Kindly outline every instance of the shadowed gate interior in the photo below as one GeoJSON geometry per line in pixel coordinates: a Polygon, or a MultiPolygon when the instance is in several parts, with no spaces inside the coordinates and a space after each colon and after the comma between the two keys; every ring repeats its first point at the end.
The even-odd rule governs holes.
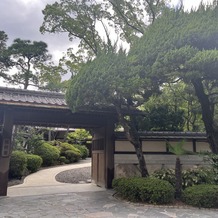
{"type": "Polygon", "coordinates": [[[91,112],[83,111],[72,113],[66,104],[63,94],[48,92],[33,91],[0,87],[0,196],[6,196],[7,194],[8,175],[10,159],[12,148],[11,142],[12,136],[13,125],[23,125],[36,126],[53,127],[76,128],[82,128],[91,129],[94,134],[92,146],[93,150],[92,167],[92,180],[98,185],[107,188],[111,188],[112,182],[114,175],[114,124],[116,120],[115,115],[112,111],[93,111],[91,112]]]}

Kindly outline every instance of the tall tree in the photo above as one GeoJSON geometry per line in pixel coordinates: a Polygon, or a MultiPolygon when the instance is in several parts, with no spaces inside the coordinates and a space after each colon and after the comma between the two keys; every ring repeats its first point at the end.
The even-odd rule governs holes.
{"type": "Polygon", "coordinates": [[[7,34],[3,31],[0,31],[0,77],[4,78],[6,77],[6,73],[5,73],[7,70],[7,68],[9,64],[9,60],[6,55],[6,50],[7,46],[6,41],[7,43],[8,38],[7,34]]]}
{"type": "Polygon", "coordinates": [[[9,82],[13,84],[19,85],[23,85],[24,89],[27,89],[29,85],[30,86],[34,86],[38,87],[40,85],[39,82],[40,72],[39,70],[43,63],[46,63],[46,61],[49,61],[51,57],[48,53],[47,46],[47,44],[41,41],[37,42],[36,41],[30,42],[32,41],[28,40],[15,39],[11,46],[7,47],[6,53],[7,59],[11,60],[10,61],[9,66],[11,67],[15,67],[16,71],[14,74],[10,75],[8,74],[4,79],[9,82]]]}
{"type": "Polygon", "coordinates": [[[137,155],[142,176],[147,176],[148,174],[145,161],[142,150],[142,145],[138,133],[136,118],[135,116],[138,112],[137,108],[142,105],[145,92],[149,98],[149,93],[153,93],[152,89],[156,91],[156,86],[152,86],[152,81],[145,77],[131,70],[130,63],[124,51],[120,51],[117,53],[113,51],[102,53],[95,59],[86,64],[76,76],[72,78],[72,80],[66,95],[68,104],[72,110],[90,110],[94,108],[96,110],[104,108],[114,110],[117,114],[120,123],[123,127],[127,138],[134,147],[137,155]]]}
{"type": "Polygon", "coordinates": [[[128,0],[112,0],[108,1],[84,0],[77,0],[73,1],[67,0],[61,0],[52,4],[48,4],[43,11],[44,20],[42,25],[39,30],[43,33],[47,32],[52,33],[67,33],[70,41],[74,43],[75,47],[78,43],[78,50],[75,49],[74,54],[71,58],[72,63],[80,61],[83,62],[93,58],[102,50],[106,50],[123,41],[130,43],[134,43],[135,39],[142,35],[149,24],[153,22],[158,17],[165,6],[168,2],[168,0],[144,0],[146,1],[136,0],[132,1],[128,0]]]}
{"type": "Polygon", "coordinates": [[[153,96],[148,101],[144,103],[143,109],[149,115],[145,117],[145,124],[146,130],[152,129],[156,129],[170,131],[205,131],[203,123],[201,119],[201,112],[200,105],[196,97],[192,86],[180,80],[173,83],[164,83],[161,87],[161,94],[153,96]],[[150,125],[146,125],[146,123],[150,123],[150,125]]]}
{"type": "Polygon", "coordinates": [[[207,137],[211,147],[212,152],[218,153],[218,126],[216,113],[218,100],[217,95],[218,76],[217,72],[218,68],[218,53],[217,49],[218,45],[218,6],[214,5],[208,6],[201,5],[197,11],[191,11],[190,13],[181,11],[167,10],[160,19],[157,19],[134,48],[133,47],[130,53],[135,59],[135,62],[156,78],[161,78],[168,82],[175,82],[178,78],[182,79],[185,83],[192,84],[200,104],[201,105],[202,117],[205,127],[207,133],[207,137]]]}

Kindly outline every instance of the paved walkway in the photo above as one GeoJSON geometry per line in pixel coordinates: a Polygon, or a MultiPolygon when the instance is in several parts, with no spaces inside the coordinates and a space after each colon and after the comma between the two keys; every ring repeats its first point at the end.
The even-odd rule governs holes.
{"type": "Polygon", "coordinates": [[[65,184],[55,181],[55,175],[62,171],[75,168],[90,166],[89,160],[87,161],[83,161],[79,164],[63,166],[42,170],[27,177],[22,185],[13,186],[8,189],[8,197],[0,197],[0,218],[37,218],[41,217],[50,218],[65,218],[69,217],[76,218],[140,218],[144,217],[153,218],[175,218],[179,217],[186,218],[214,218],[218,217],[218,210],[207,210],[188,207],[184,208],[178,208],[166,206],[157,206],[138,204],[129,203],[113,197],[114,192],[111,190],[106,190],[98,187],[93,184],[65,184]]]}
{"type": "Polygon", "coordinates": [[[35,173],[31,174],[25,178],[23,184],[18,185],[14,186],[8,188],[8,196],[12,197],[15,196],[30,196],[37,195],[54,194],[63,193],[76,192],[99,191],[104,191],[105,189],[98,187],[92,183],[84,185],[85,184],[75,184],[61,183],[57,181],[56,182],[55,176],[59,173],[63,171],[75,169],[84,167],[88,167],[91,166],[91,159],[86,159],[88,160],[82,160],[78,163],[49,168],[41,170],[35,173]]]}

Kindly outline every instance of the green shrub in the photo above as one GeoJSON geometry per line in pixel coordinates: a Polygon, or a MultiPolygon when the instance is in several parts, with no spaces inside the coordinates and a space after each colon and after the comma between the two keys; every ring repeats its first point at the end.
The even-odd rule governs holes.
{"type": "Polygon", "coordinates": [[[41,157],[37,155],[32,154],[28,154],[26,155],[27,159],[27,168],[30,173],[32,173],[38,171],[41,166],[43,161],[41,157]]]}
{"type": "Polygon", "coordinates": [[[164,204],[172,202],[174,199],[174,193],[175,191],[173,187],[169,182],[165,181],[155,178],[139,178],[136,177],[132,178],[121,178],[113,180],[113,187],[121,197],[131,201],[138,201],[156,204],[164,204]]]}
{"type": "Polygon", "coordinates": [[[208,208],[218,208],[218,185],[204,184],[200,184],[202,185],[197,185],[190,187],[186,188],[183,192],[182,197],[182,199],[186,204],[194,206],[201,208],[201,207],[208,208]]]}
{"type": "Polygon", "coordinates": [[[79,150],[81,154],[81,158],[83,159],[85,159],[89,156],[89,152],[88,148],[84,145],[74,144],[73,146],[78,149],[79,149],[79,150]]]}
{"type": "Polygon", "coordinates": [[[23,176],[26,169],[27,163],[27,158],[25,153],[21,151],[13,151],[11,157],[10,162],[9,173],[9,177],[12,178],[16,178],[21,179],[22,175],[23,176]]]}
{"type": "Polygon", "coordinates": [[[214,172],[213,174],[212,169],[200,168],[196,168],[198,169],[192,169],[184,170],[182,173],[183,184],[183,188],[189,187],[195,185],[210,183],[214,183],[214,172]]]}
{"type": "Polygon", "coordinates": [[[65,156],[60,156],[59,159],[59,163],[62,164],[68,164],[69,162],[66,158],[65,156]]]}
{"type": "Polygon", "coordinates": [[[49,143],[44,142],[44,143],[39,146],[35,148],[35,154],[40,156],[42,158],[43,162],[43,166],[49,166],[53,165],[58,162],[58,159],[60,155],[60,152],[58,148],[49,144],[49,143]]]}
{"type": "Polygon", "coordinates": [[[79,161],[80,157],[81,159],[81,154],[79,149],[75,148],[73,145],[66,143],[61,143],[59,147],[61,156],[65,156],[67,160],[71,163],[79,161]]]}
{"type": "Polygon", "coordinates": [[[171,185],[175,186],[175,170],[173,169],[160,169],[162,170],[157,170],[152,173],[151,177],[157,178],[163,180],[168,181],[171,185]]]}
{"type": "Polygon", "coordinates": [[[65,152],[65,156],[67,160],[69,160],[70,163],[78,162],[81,157],[79,153],[74,151],[75,150],[68,150],[66,151],[65,152]]]}
{"type": "MultiPolygon", "coordinates": [[[[198,168],[194,169],[182,170],[182,187],[183,189],[187,187],[189,187],[195,185],[208,183],[213,184],[215,183],[215,175],[212,170],[212,169],[200,168],[198,168]]],[[[175,170],[173,169],[161,169],[163,170],[158,170],[154,172],[151,176],[159,179],[165,180],[172,184],[174,187],[175,185],[175,170]]]]}

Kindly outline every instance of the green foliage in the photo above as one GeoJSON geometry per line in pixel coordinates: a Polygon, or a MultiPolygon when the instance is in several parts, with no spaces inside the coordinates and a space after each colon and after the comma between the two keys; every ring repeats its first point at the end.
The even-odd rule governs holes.
{"type": "Polygon", "coordinates": [[[162,170],[157,170],[152,173],[151,176],[152,177],[163,180],[168,181],[174,188],[175,184],[175,169],[160,169],[162,170]]]}
{"type": "Polygon", "coordinates": [[[74,70],[76,65],[75,62],[83,62],[84,60],[99,54],[104,49],[110,49],[110,47],[116,45],[118,41],[125,41],[132,44],[139,35],[143,34],[148,25],[156,19],[169,1],[167,0],[141,2],[137,0],[132,1],[128,0],[101,1],[87,0],[80,1],[78,0],[73,1],[61,0],[52,4],[47,4],[45,9],[43,10],[44,20],[40,30],[43,33],[47,32],[52,33],[60,33],[67,32],[70,41],[74,41],[79,42],[79,50],[70,55],[70,59],[67,64],[68,65],[71,60],[74,70]],[[117,35],[117,41],[110,35],[117,35]],[[98,32],[100,28],[102,32],[98,32]]]}
{"type": "Polygon", "coordinates": [[[27,168],[30,173],[34,173],[34,172],[38,171],[41,166],[43,162],[42,158],[40,156],[32,154],[28,154],[26,155],[27,159],[27,168]]]}
{"type": "Polygon", "coordinates": [[[140,201],[148,203],[159,204],[166,204],[172,202],[174,199],[174,190],[173,186],[166,181],[154,178],[121,178],[113,180],[113,187],[121,197],[131,201],[140,201]]]}
{"type": "Polygon", "coordinates": [[[49,144],[49,143],[44,142],[44,143],[35,148],[35,154],[40,156],[43,160],[43,166],[50,166],[55,164],[55,162],[56,164],[60,155],[60,152],[58,148],[49,144]]]}
{"type": "Polygon", "coordinates": [[[156,101],[155,101],[151,108],[145,110],[146,116],[145,118],[139,120],[139,126],[140,130],[155,131],[179,131],[183,130],[184,123],[184,119],[183,117],[184,111],[179,109],[177,111],[173,111],[168,105],[161,104],[163,105],[156,105],[156,101]]]}
{"type": "Polygon", "coordinates": [[[144,103],[141,109],[145,111],[146,115],[144,119],[139,123],[143,122],[140,127],[143,130],[161,130],[166,131],[164,130],[173,131],[205,131],[203,121],[202,121],[200,105],[195,95],[193,88],[190,84],[185,84],[182,80],[175,83],[164,83],[161,87],[161,91],[159,95],[154,95],[149,98],[149,100],[144,103]],[[160,120],[160,124],[156,121],[160,120]],[[156,115],[158,118],[157,120],[156,115]],[[162,117],[159,116],[162,115],[162,117]]]}
{"type": "Polygon", "coordinates": [[[104,108],[110,106],[116,106],[120,105],[126,106],[128,105],[127,98],[131,99],[134,98],[136,102],[138,100],[134,97],[139,88],[142,81],[134,72],[129,71],[129,65],[126,56],[125,52],[121,51],[117,54],[113,52],[103,53],[94,60],[92,62],[88,63],[81,69],[80,73],[73,77],[66,96],[67,102],[70,107],[73,111],[80,109],[86,110],[90,110],[94,108],[104,108]]]}
{"type": "Polygon", "coordinates": [[[80,157],[81,159],[81,154],[80,150],[75,147],[72,145],[68,143],[60,143],[59,147],[60,153],[61,156],[65,156],[67,160],[71,163],[79,161],[80,157]]]}
{"type": "Polygon", "coordinates": [[[217,95],[213,94],[217,92],[218,76],[217,78],[218,54],[217,48],[218,46],[217,34],[218,36],[218,6],[201,6],[198,10],[189,12],[170,10],[166,10],[147,30],[141,39],[130,49],[129,56],[132,61],[132,65],[135,65],[145,73],[152,76],[154,80],[160,84],[169,83],[175,83],[179,80],[192,85],[198,100],[201,106],[202,117],[207,134],[210,139],[211,148],[213,153],[218,153],[218,142],[217,137],[218,133],[216,112],[218,108],[217,105],[217,95]]]}
{"type": "Polygon", "coordinates": [[[191,169],[185,170],[182,172],[183,185],[183,188],[200,184],[211,184],[215,183],[215,176],[212,170],[207,168],[199,168],[195,169],[191,169]]]}
{"type": "Polygon", "coordinates": [[[5,73],[9,68],[9,66],[8,66],[10,62],[11,61],[7,58],[6,51],[7,44],[6,43],[8,39],[8,38],[7,34],[3,31],[0,31],[0,78],[4,78],[7,77],[7,73],[5,73]]]}
{"type": "Polygon", "coordinates": [[[25,153],[21,151],[13,151],[11,156],[9,170],[9,177],[11,178],[15,178],[22,179],[20,178],[24,175],[27,165],[27,158],[25,153]]]}
{"type": "Polygon", "coordinates": [[[74,150],[66,150],[65,153],[64,152],[66,158],[69,162],[70,163],[78,162],[81,157],[79,152],[78,152],[74,150]]]}
{"type": "Polygon", "coordinates": [[[211,172],[212,170],[213,179],[215,184],[218,184],[218,155],[210,152],[204,152],[200,155],[203,155],[203,158],[206,163],[209,163],[212,168],[212,169],[211,172]]]}
{"type": "Polygon", "coordinates": [[[201,208],[201,207],[208,208],[218,208],[218,185],[202,184],[203,185],[198,185],[186,188],[183,193],[182,198],[182,199],[186,204],[194,206],[201,208]]]}
{"type": "Polygon", "coordinates": [[[218,154],[209,153],[209,152],[205,154],[204,155],[204,161],[208,162],[217,173],[218,171],[218,154]]]}
{"type": "MultiPolygon", "coordinates": [[[[213,170],[209,168],[197,168],[195,169],[191,169],[183,170],[182,173],[182,188],[184,189],[188,187],[200,184],[216,184],[216,174],[214,174],[213,170]]],[[[158,170],[152,173],[151,177],[153,177],[167,181],[174,186],[175,186],[175,180],[176,182],[175,175],[175,170],[173,169],[161,169],[163,170],[158,170]]]]}
{"type": "Polygon", "coordinates": [[[41,41],[38,42],[36,41],[31,42],[30,40],[23,40],[18,38],[13,41],[12,45],[7,48],[7,53],[10,60],[10,66],[12,67],[16,67],[17,71],[15,73],[4,78],[6,81],[16,85],[23,85],[24,89],[27,89],[30,85],[39,87],[40,86],[39,81],[40,83],[40,73],[36,73],[35,70],[39,70],[40,69],[40,65],[44,63],[52,57],[48,54],[47,45],[47,44],[41,41]]]}
{"type": "Polygon", "coordinates": [[[40,130],[34,127],[26,126],[16,126],[16,133],[14,138],[15,144],[15,149],[18,150],[24,151],[31,154],[32,153],[34,153],[35,148],[39,146],[43,143],[43,137],[41,132],[40,134],[40,130]]]}
{"type": "Polygon", "coordinates": [[[85,145],[76,144],[72,145],[79,150],[81,154],[81,158],[84,159],[86,159],[89,155],[89,151],[85,145]]]}
{"type": "Polygon", "coordinates": [[[60,164],[68,164],[69,162],[65,156],[60,156],[59,159],[60,164]]]}
{"type": "Polygon", "coordinates": [[[84,129],[77,129],[73,132],[68,133],[67,138],[68,143],[73,144],[80,144],[84,143],[87,139],[91,140],[92,137],[88,131],[84,129]]]}
{"type": "Polygon", "coordinates": [[[170,152],[178,156],[193,153],[189,151],[188,151],[183,148],[184,143],[185,145],[185,140],[182,140],[178,142],[174,145],[172,145],[167,141],[166,140],[166,144],[169,150],[169,152],[170,152]]]}

